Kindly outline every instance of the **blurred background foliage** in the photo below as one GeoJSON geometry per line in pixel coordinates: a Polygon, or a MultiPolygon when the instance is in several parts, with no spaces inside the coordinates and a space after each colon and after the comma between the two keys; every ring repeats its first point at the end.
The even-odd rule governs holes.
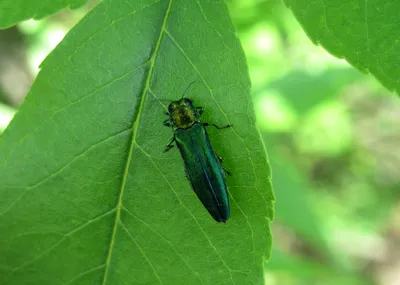
{"type": "MultiPolygon", "coordinates": [[[[228,0],[227,4],[247,57],[250,75],[253,83],[253,95],[258,124],[265,142],[273,172],[273,182],[276,198],[276,219],[273,225],[274,242],[271,259],[265,263],[265,284],[308,284],[359,284],[400,285],[400,100],[394,95],[387,91],[371,76],[360,73],[344,61],[331,56],[321,48],[313,45],[291,13],[280,0],[228,0]]],[[[93,1],[75,11],[66,10],[40,21],[29,20],[7,30],[0,30],[0,133],[4,130],[29,89],[39,69],[39,64],[64,36],[97,2],[93,1]]]]}

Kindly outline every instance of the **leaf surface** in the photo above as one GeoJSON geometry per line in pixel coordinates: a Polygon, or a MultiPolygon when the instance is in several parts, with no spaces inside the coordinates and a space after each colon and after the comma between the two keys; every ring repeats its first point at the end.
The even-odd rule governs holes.
{"type": "Polygon", "coordinates": [[[400,57],[398,52],[400,48],[400,23],[399,18],[400,2],[396,0],[367,0],[357,1],[337,0],[333,1],[321,0],[284,0],[287,6],[291,8],[295,16],[303,27],[308,35],[315,44],[319,44],[336,57],[344,58],[351,64],[362,72],[369,72],[373,75],[387,88],[400,94],[400,57]]]}
{"type": "Polygon", "coordinates": [[[23,0],[0,0],[0,29],[7,28],[19,23],[19,22],[33,18],[33,19],[37,20],[55,13],[64,8],[68,7],[72,9],[77,8],[85,4],[88,0],[43,0],[39,1],[23,0]]]}
{"type": "Polygon", "coordinates": [[[0,262],[0,284],[52,284],[262,284],[263,260],[269,255],[271,243],[269,223],[273,216],[273,196],[265,150],[255,125],[248,73],[244,55],[224,5],[219,1],[130,1],[115,0],[102,2],[76,26],[42,64],[42,69],[28,96],[10,125],[0,138],[0,262]],[[196,105],[206,107],[202,120],[220,125],[232,123],[235,127],[221,131],[209,129],[210,138],[216,152],[224,158],[224,166],[234,174],[227,179],[231,205],[231,217],[226,224],[218,224],[209,215],[193,192],[184,174],[183,162],[177,149],[162,153],[172,134],[171,129],[161,126],[168,101],[177,99],[192,81],[197,81],[187,95],[196,105]]]}

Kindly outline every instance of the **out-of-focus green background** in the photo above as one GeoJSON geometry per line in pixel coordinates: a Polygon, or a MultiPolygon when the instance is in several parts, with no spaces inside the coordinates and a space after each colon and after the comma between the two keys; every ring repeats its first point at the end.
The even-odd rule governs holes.
{"type": "MultiPolygon", "coordinates": [[[[247,57],[250,73],[253,84],[253,95],[258,124],[265,142],[273,172],[273,181],[276,197],[276,219],[273,225],[274,240],[271,260],[265,264],[266,284],[345,284],[373,284],[400,285],[400,101],[397,96],[386,91],[372,76],[361,74],[344,61],[331,56],[321,48],[313,45],[289,10],[278,0],[231,0],[227,3],[247,57]]],[[[38,71],[39,64],[64,36],[96,3],[91,1],[86,7],[73,11],[67,10],[40,21],[27,21],[13,28],[0,31],[0,133],[4,130],[16,109],[28,91],[38,71]]]]}

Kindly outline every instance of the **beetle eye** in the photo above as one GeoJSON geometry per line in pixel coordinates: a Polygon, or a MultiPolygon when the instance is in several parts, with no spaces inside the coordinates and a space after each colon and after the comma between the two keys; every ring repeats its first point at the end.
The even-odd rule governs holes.
{"type": "Polygon", "coordinates": [[[192,100],[185,98],[184,100],[184,104],[187,106],[192,106],[192,100]]]}
{"type": "Polygon", "coordinates": [[[172,103],[170,105],[169,103],[168,109],[169,113],[173,113],[171,112],[175,111],[176,107],[176,105],[172,103]]]}

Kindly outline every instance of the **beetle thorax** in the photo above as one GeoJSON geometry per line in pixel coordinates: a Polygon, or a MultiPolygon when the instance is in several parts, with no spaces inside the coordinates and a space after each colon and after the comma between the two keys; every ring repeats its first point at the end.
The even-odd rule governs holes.
{"type": "Polygon", "coordinates": [[[185,108],[181,107],[176,110],[172,115],[171,113],[171,118],[173,122],[175,128],[185,129],[190,128],[193,124],[199,120],[198,115],[196,111],[190,108],[185,108]]]}

